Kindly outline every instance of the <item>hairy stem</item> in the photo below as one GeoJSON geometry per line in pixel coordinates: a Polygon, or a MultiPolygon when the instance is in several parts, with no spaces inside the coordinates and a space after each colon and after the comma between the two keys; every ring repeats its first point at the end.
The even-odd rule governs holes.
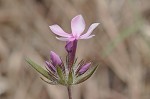
{"type": "Polygon", "coordinates": [[[72,99],[71,88],[71,86],[67,86],[68,95],[69,99],[72,99]]]}

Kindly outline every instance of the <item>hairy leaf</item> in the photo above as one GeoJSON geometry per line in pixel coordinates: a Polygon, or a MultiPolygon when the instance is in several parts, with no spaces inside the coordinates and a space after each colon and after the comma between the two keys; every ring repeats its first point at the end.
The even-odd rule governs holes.
{"type": "Polygon", "coordinates": [[[59,84],[55,81],[48,81],[41,77],[40,77],[43,81],[49,84],[54,85],[56,85],[59,84]]]}
{"type": "Polygon", "coordinates": [[[32,59],[26,58],[26,61],[38,72],[48,79],[51,80],[51,77],[47,71],[42,68],[42,67],[31,60],[32,59]]]}
{"type": "Polygon", "coordinates": [[[73,72],[69,72],[68,81],[68,83],[69,85],[73,83],[73,74],[72,76],[73,72]]]}
{"type": "Polygon", "coordinates": [[[62,70],[58,65],[57,67],[57,72],[60,79],[59,78],[59,83],[64,84],[65,84],[65,78],[62,70]]]}

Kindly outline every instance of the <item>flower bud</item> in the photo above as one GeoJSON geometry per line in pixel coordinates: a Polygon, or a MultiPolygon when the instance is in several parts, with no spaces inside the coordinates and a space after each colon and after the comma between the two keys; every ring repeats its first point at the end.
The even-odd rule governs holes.
{"type": "Polygon", "coordinates": [[[84,74],[89,68],[91,64],[91,62],[90,62],[88,63],[87,63],[81,67],[78,73],[80,75],[84,74]]]}
{"type": "Polygon", "coordinates": [[[45,62],[49,70],[53,72],[56,72],[56,69],[50,62],[46,61],[45,62]]]}
{"type": "Polygon", "coordinates": [[[62,62],[60,58],[57,54],[52,51],[50,53],[50,58],[53,66],[60,65],[62,62]]]}

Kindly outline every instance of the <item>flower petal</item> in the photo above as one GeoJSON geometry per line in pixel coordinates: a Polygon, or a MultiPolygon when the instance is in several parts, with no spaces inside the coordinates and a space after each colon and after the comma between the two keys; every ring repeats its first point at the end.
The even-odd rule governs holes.
{"type": "Polygon", "coordinates": [[[60,37],[56,37],[56,39],[63,41],[72,41],[76,39],[74,38],[70,38],[72,37],[68,38],[60,37]]]}
{"type": "Polygon", "coordinates": [[[53,26],[49,26],[52,32],[59,36],[66,37],[70,37],[71,35],[63,31],[61,27],[57,25],[51,25],[53,26]]]}
{"type": "Polygon", "coordinates": [[[80,38],[81,39],[89,39],[95,36],[96,35],[89,35],[91,36],[80,38]]]}
{"type": "Polygon", "coordinates": [[[72,19],[71,24],[72,33],[74,37],[78,38],[84,30],[85,28],[85,22],[82,16],[83,15],[80,15],[76,16],[72,19]]]}
{"type": "Polygon", "coordinates": [[[88,37],[89,37],[89,36],[92,32],[99,24],[100,23],[95,23],[91,25],[88,30],[87,33],[86,33],[81,36],[80,35],[80,39],[84,39],[88,37]]]}
{"type": "Polygon", "coordinates": [[[60,58],[57,54],[52,51],[50,53],[50,58],[52,62],[52,64],[53,66],[60,65],[62,62],[60,58]]]}
{"type": "Polygon", "coordinates": [[[69,38],[60,37],[56,37],[56,39],[63,41],[69,41],[69,38]]]}

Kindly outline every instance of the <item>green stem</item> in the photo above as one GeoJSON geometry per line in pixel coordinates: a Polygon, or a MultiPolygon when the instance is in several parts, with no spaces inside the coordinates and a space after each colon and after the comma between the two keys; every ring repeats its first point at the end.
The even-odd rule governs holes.
{"type": "Polygon", "coordinates": [[[71,86],[67,86],[68,95],[69,99],[72,99],[71,88],[71,86]]]}

